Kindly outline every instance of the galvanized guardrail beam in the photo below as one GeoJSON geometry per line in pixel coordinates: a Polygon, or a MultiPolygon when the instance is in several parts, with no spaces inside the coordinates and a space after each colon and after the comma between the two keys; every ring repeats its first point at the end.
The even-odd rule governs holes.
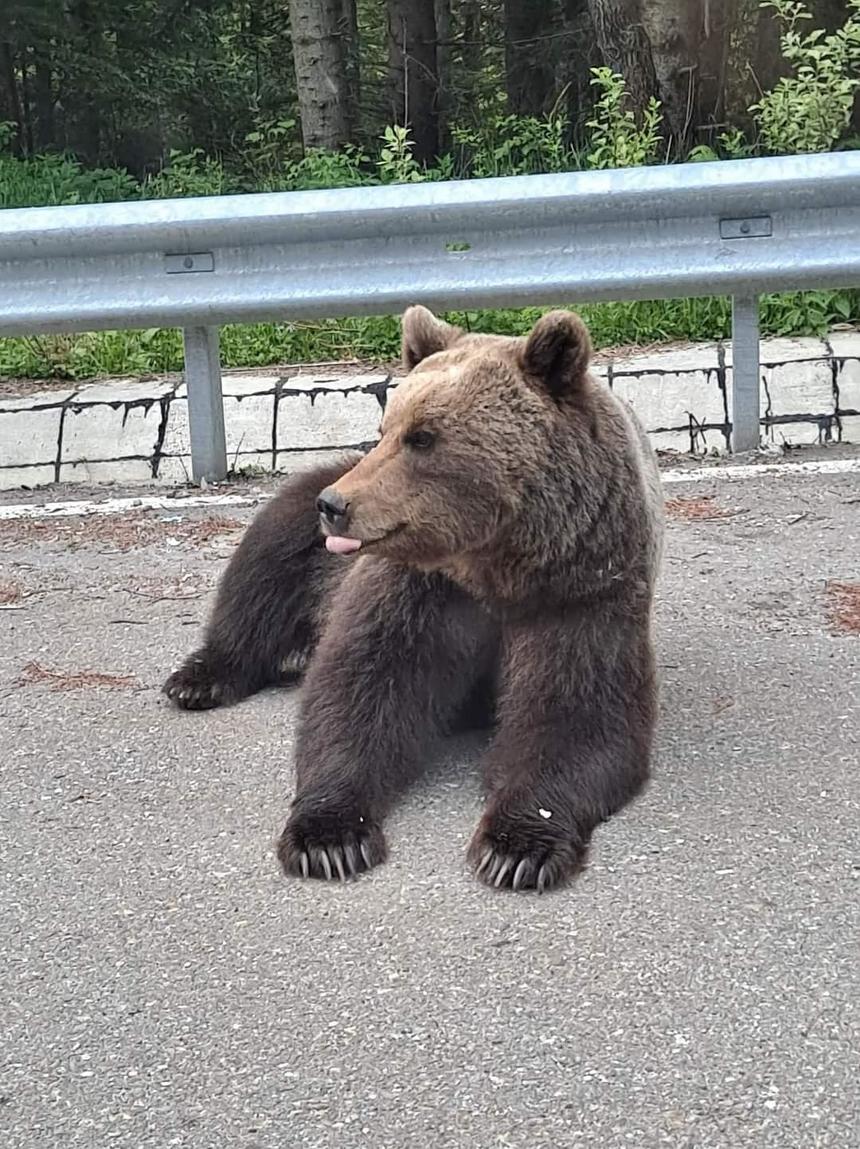
{"type": "Polygon", "coordinates": [[[438,309],[723,294],[736,297],[732,443],[739,450],[758,444],[758,295],[767,291],[860,284],[860,153],[415,185],[0,211],[0,334],[170,326],[185,328],[195,477],[222,478],[225,467],[217,343],[199,333],[224,323],[386,313],[418,301],[438,309]]]}

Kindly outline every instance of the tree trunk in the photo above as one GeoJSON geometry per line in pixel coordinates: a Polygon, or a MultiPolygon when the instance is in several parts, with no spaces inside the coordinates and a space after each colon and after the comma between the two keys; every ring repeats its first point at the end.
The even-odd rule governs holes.
{"type": "Polygon", "coordinates": [[[698,105],[698,53],[704,21],[703,0],[649,0],[641,4],[641,20],[649,41],[665,125],[674,142],[676,155],[685,155],[698,105]]]}
{"type": "Polygon", "coordinates": [[[34,89],[38,149],[44,150],[54,147],[56,143],[55,134],[54,111],[53,76],[50,58],[41,51],[35,49],[34,89]]]}
{"type": "Polygon", "coordinates": [[[342,26],[343,10],[342,0],[290,0],[290,16],[292,47],[304,147],[337,150],[349,141],[350,135],[347,65],[344,30],[342,26]]]}
{"type": "Polygon", "coordinates": [[[22,112],[13,48],[10,42],[4,40],[0,45],[0,66],[2,66],[2,75],[3,85],[2,89],[3,101],[0,105],[4,120],[15,124],[15,132],[12,137],[12,149],[15,154],[20,154],[23,137],[22,112]]]}
{"type": "Polygon", "coordinates": [[[361,98],[361,43],[359,31],[357,0],[342,0],[341,26],[344,39],[348,101],[347,119],[352,129],[356,128],[359,122],[359,113],[361,98]]]}
{"type": "Polygon", "coordinates": [[[22,115],[21,130],[23,134],[24,150],[27,155],[34,155],[34,138],[32,116],[32,109],[29,86],[29,52],[25,47],[21,53],[21,105],[22,115]]]}
{"type": "Polygon", "coordinates": [[[437,105],[439,141],[439,149],[442,154],[450,149],[451,141],[449,128],[450,124],[452,101],[451,85],[452,77],[452,25],[451,0],[435,0],[434,6],[435,10],[436,43],[437,105]]]}
{"type": "Polygon", "coordinates": [[[699,73],[697,122],[693,127],[699,134],[699,143],[703,136],[712,138],[725,125],[726,107],[726,92],[729,52],[732,34],[737,18],[737,0],[725,0],[721,3],[712,3],[705,0],[703,8],[702,40],[699,55],[699,73]]]}
{"type": "Polygon", "coordinates": [[[461,53],[462,65],[468,84],[473,85],[481,66],[481,43],[484,32],[484,23],[482,19],[481,0],[463,0],[461,5],[462,11],[461,19],[462,25],[462,48],[461,53]]]}
{"type": "Polygon", "coordinates": [[[551,36],[556,27],[557,5],[553,0],[504,0],[506,89],[509,111],[515,115],[540,116],[549,110],[553,102],[555,82],[553,46],[551,36]]]}
{"type": "Polygon", "coordinates": [[[588,0],[598,44],[605,64],[624,77],[633,108],[640,114],[652,96],[659,97],[658,85],[648,37],[642,24],[639,0],[588,0]]]}
{"type": "Polygon", "coordinates": [[[558,65],[557,85],[559,92],[566,91],[565,102],[574,140],[581,143],[583,127],[593,105],[593,90],[591,86],[591,69],[598,66],[601,61],[594,28],[587,0],[563,0],[563,35],[558,65]]]}
{"type": "Polygon", "coordinates": [[[416,158],[427,161],[434,159],[439,149],[437,96],[438,84],[436,47],[435,0],[388,0],[388,45],[389,89],[392,95],[393,122],[410,126],[416,158]]]}
{"type": "Polygon", "coordinates": [[[76,0],[65,10],[70,32],[69,43],[76,70],[68,78],[68,97],[66,101],[67,134],[73,151],[86,163],[95,165],[100,161],[102,112],[98,105],[97,94],[93,89],[92,78],[101,63],[102,37],[98,19],[100,11],[87,0],[76,0]]]}
{"type": "Polygon", "coordinates": [[[693,125],[697,117],[699,52],[705,20],[705,5],[709,12],[718,5],[713,0],[589,0],[599,44],[606,63],[625,77],[634,108],[640,113],[652,95],[661,101],[664,133],[674,146],[676,154],[683,153],[689,143],[693,125]]]}

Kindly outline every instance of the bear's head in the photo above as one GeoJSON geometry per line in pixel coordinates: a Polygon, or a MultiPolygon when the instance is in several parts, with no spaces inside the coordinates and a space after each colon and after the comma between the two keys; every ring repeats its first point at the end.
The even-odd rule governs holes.
{"type": "Polygon", "coordinates": [[[530,551],[531,565],[543,563],[549,549],[559,552],[558,540],[576,533],[584,515],[592,516],[603,501],[602,487],[615,463],[611,440],[626,437],[609,390],[589,376],[590,338],[578,315],[556,310],[541,318],[524,338],[467,334],[418,306],[408,309],[403,318],[403,362],[410,373],[387,401],[378,444],[345,476],[321,493],[318,506],[328,549],[335,553],[370,552],[426,570],[442,570],[471,584],[477,567],[495,563],[505,554],[520,563],[530,551]]]}

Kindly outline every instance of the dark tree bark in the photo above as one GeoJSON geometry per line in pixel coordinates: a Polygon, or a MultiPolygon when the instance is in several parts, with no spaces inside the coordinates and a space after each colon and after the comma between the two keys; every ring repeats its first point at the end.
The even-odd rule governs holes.
{"type": "Polygon", "coordinates": [[[565,103],[575,139],[580,138],[582,127],[589,115],[593,102],[593,90],[591,86],[591,69],[600,65],[601,58],[589,9],[588,0],[563,0],[563,35],[558,65],[557,87],[559,92],[566,91],[565,103]]]}
{"type": "Polygon", "coordinates": [[[642,24],[639,0],[588,0],[598,44],[605,64],[624,77],[633,108],[643,110],[652,96],[659,97],[658,85],[648,37],[642,24]]]}
{"type": "Polygon", "coordinates": [[[21,103],[13,45],[8,41],[3,41],[0,45],[0,69],[2,69],[2,102],[0,108],[4,121],[16,124],[16,129],[11,142],[14,154],[20,154],[22,142],[22,114],[21,103]]]}
{"type": "Polygon", "coordinates": [[[649,41],[665,126],[675,145],[676,152],[683,154],[689,142],[698,107],[698,75],[699,49],[704,19],[704,0],[648,0],[641,4],[641,19],[649,41]]]}
{"type": "Polygon", "coordinates": [[[341,30],[344,38],[348,107],[347,118],[350,126],[353,130],[359,122],[359,111],[361,99],[361,44],[358,20],[357,0],[342,0],[341,30]]]}
{"type": "Polygon", "coordinates": [[[435,12],[436,40],[437,109],[439,144],[439,152],[447,152],[452,144],[449,130],[452,104],[452,27],[451,0],[435,0],[434,6],[435,12]]]}
{"type": "Polygon", "coordinates": [[[37,145],[40,150],[52,148],[56,145],[54,115],[53,72],[50,58],[37,48],[34,52],[34,97],[36,116],[36,133],[37,145]]]}
{"type": "Polygon", "coordinates": [[[726,111],[726,91],[728,56],[732,32],[737,18],[737,0],[723,0],[722,4],[705,2],[702,14],[702,35],[699,58],[698,104],[696,122],[693,126],[699,138],[710,136],[724,124],[726,111]]]}
{"type": "Polygon", "coordinates": [[[388,47],[389,87],[392,97],[392,114],[395,123],[409,125],[417,159],[432,160],[439,152],[438,111],[437,101],[438,85],[436,46],[435,0],[388,0],[388,47]]]}
{"type": "Polygon", "coordinates": [[[552,35],[557,29],[558,6],[555,0],[504,0],[505,34],[505,64],[508,107],[511,113],[518,115],[540,116],[551,108],[555,93],[555,74],[552,35]]]}
{"type": "Polygon", "coordinates": [[[664,133],[673,145],[676,154],[683,153],[689,143],[698,114],[699,55],[706,10],[716,7],[712,0],[589,0],[599,44],[606,63],[624,76],[635,109],[641,111],[653,94],[661,101],[664,133]]]}
{"type": "Polygon", "coordinates": [[[462,65],[468,81],[473,81],[481,66],[481,44],[483,32],[483,25],[481,7],[481,0],[462,0],[462,13],[461,17],[462,25],[462,65]]]}
{"type": "Polygon", "coordinates": [[[76,0],[67,10],[70,39],[79,68],[74,78],[74,88],[70,84],[65,107],[68,139],[73,151],[88,164],[97,164],[100,159],[102,114],[90,75],[97,72],[102,51],[102,37],[98,19],[99,13],[88,0],[76,0]]]}
{"type": "Polygon", "coordinates": [[[350,139],[349,94],[347,59],[343,21],[344,11],[343,0],[290,0],[291,37],[304,148],[339,149],[350,139]]]}

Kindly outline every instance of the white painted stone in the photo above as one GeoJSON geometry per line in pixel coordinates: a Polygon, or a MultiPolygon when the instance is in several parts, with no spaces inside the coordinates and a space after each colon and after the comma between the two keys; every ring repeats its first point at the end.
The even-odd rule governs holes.
{"type": "Polygon", "coordinates": [[[53,465],[37,465],[26,467],[0,467],[0,490],[6,490],[19,489],[23,487],[32,488],[48,485],[54,482],[55,469],[53,465]]]}
{"type": "Polygon", "coordinates": [[[794,362],[781,363],[765,369],[770,397],[770,415],[804,414],[821,415],[835,413],[836,406],[830,362],[794,362]]]}
{"type": "Polygon", "coordinates": [[[689,347],[638,354],[632,347],[629,354],[622,351],[615,355],[612,361],[613,371],[621,374],[663,372],[696,372],[716,370],[719,364],[718,345],[714,343],[693,345],[689,347]]]}
{"type": "Polygon", "coordinates": [[[842,359],[860,359],[860,331],[833,331],[828,335],[827,342],[832,350],[834,357],[842,359]]]}
{"type": "Polygon", "coordinates": [[[187,404],[187,400],[174,398],[169,405],[168,414],[162,446],[163,455],[182,456],[190,455],[190,439],[187,404]]]}
{"type": "Polygon", "coordinates": [[[119,459],[110,461],[88,461],[65,463],[60,467],[60,481],[67,483],[101,484],[108,483],[135,483],[152,481],[152,470],[150,462],[143,459],[119,459]]]}
{"type": "Polygon", "coordinates": [[[21,410],[0,415],[0,467],[5,467],[32,464],[53,464],[57,455],[61,415],[61,408],[21,410]]]}
{"type": "Polygon", "coordinates": [[[390,381],[392,377],[386,374],[347,375],[329,374],[322,373],[318,375],[312,374],[282,378],[281,382],[282,390],[304,392],[321,390],[330,391],[344,391],[382,386],[390,381]]]}
{"type": "Polygon", "coordinates": [[[149,407],[116,407],[101,403],[81,407],[71,406],[67,408],[63,427],[62,462],[67,463],[107,460],[133,456],[150,457],[154,452],[158,441],[162,412],[160,404],[154,400],[149,407]]]}
{"type": "MultiPolygon", "coordinates": [[[[271,451],[274,416],[274,393],[263,395],[252,395],[242,398],[226,395],[223,400],[226,440],[228,459],[237,452],[271,451]]],[[[170,403],[162,450],[165,455],[189,456],[191,451],[187,400],[179,398],[170,403]]]]}
{"type": "Polygon", "coordinates": [[[689,425],[691,414],[697,423],[722,424],[726,421],[723,400],[716,372],[697,371],[688,373],[647,374],[639,376],[614,375],[613,388],[616,395],[630,403],[647,430],[684,428],[689,425]]]}
{"type": "MultiPolygon", "coordinates": [[[[760,361],[762,365],[772,366],[779,363],[797,362],[826,357],[828,353],[826,346],[821,339],[808,337],[772,337],[760,340],[760,361]]],[[[723,343],[724,360],[727,366],[733,366],[733,346],[730,339],[723,343]]]]}
{"type": "Polygon", "coordinates": [[[860,443],[860,415],[856,416],[844,416],[840,418],[841,434],[841,441],[847,443],[860,443]]]}
{"type": "Polygon", "coordinates": [[[75,399],[75,405],[87,403],[98,404],[116,404],[156,402],[173,391],[173,385],[165,381],[153,380],[139,381],[127,380],[114,382],[104,381],[83,386],[78,389],[75,399]]]}
{"type": "Polygon", "coordinates": [[[839,396],[839,410],[852,410],[860,412],[860,359],[847,359],[839,366],[837,376],[837,384],[839,396]]]}
{"type": "Polygon", "coordinates": [[[278,386],[279,379],[277,375],[235,376],[224,375],[222,379],[222,394],[226,396],[243,397],[255,395],[265,395],[274,393],[278,386]]]}
{"type": "MultiPolygon", "coordinates": [[[[188,484],[193,483],[191,455],[184,456],[162,456],[159,460],[157,481],[172,484],[188,484]]],[[[272,451],[263,452],[243,452],[228,457],[228,468],[231,473],[270,473],[272,469],[272,451]]]]}
{"type": "Polygon", "coordinates": [[[279,402],[277,424],[277,449],[294,448],[341,447],[377,439],[382,410],[375,396],[356,392],[341,393],[330,392],[318,394],[312,401],[310,396],[282,395],[279,402]]]}
{"type": "MultiPolygon", "coordinates": [[[[272,449],[260,452],[242,452],[228,457],[228,467],[230,471],[239,474],[243,472],[249,473],[270,472],[272,468],[272,449]]],[[[187,465],[190,472],[190,458],[187,465]]]]}
{"type": "Polygon", "coordinates": [[[157,481],[169,484],[191,484],[193,481],[190,455],[188,456],[162,456],[159,460],[157,481]]]}
{"type": "Polygon", "coordinates": [[[287,475],[301,473],[319,466],[337,463],[345,458],[345,452],[336,450],[302,451],[279,451],[277,455],[277,472],[287,475]]]}
{"type": "MultiPolygon", "coordinates": [[[[762,429],[762,438],[766,442],[781,446],[819,445],[827,441],[825,433],[816,422],[799,421],[787,423],[773,424],[762,429]]],[[[838,434],[835,419],[831,428],[831,441],[836,441],[838,434]]]]}
{"type": "MultiPolygon", "coordinates": [[[[237,375],[222,375],[222,396],[243,397],[247,396],[273,394],[279,384],[279,375],[237,375]]],[[[183,382],[175,391],[176,398],[187,398],[187,385],[183,382]]]]}
{"type": "Polygon", "coordinates": [[[65,389],[39,392],[18,396],[6,396],[0,395],[0,413],[6,412],[27,411],[50,407],[60,406],[72,398],[76,393],[75,389],[65,389]]]}
{"type": "MultiPolygon", "coordinates": [[[[775,337],[762,340],[760,346],[760,363],[770,366],[815,359],[826,358],[828,353],[824,341],[818,338],[806,337],[791,338],[787,337],[775,337]]],[[[726,363],[732,363],[731,342],[726,343],[726,363]]]]}
{"type": "Polygon", "coordinates": [[[655,449],[659,451],[674,452],[688,454],[690,450],[690,435],[686,432],[678,432],[666,431],[664,432],[651,432],[648,437],[655,449]]]}

